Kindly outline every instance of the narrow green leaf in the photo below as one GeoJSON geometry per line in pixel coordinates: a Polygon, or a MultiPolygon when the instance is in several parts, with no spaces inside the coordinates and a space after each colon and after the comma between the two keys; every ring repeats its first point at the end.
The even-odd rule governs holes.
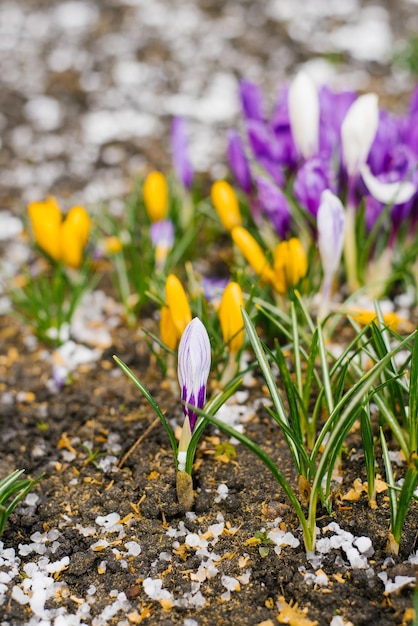
{"type": "Polygon", "coordinates": [[[409,395],[408,412],[408,417],[407,421],[409,428],[409,436],[410,452],[418,452],[417,448],[418,446],[418,334],[417,332],[412,349],[412,356],[410,370],[409,395]]]}
{"type": "MultiPolygon", "coordinates": [[[[383,464],[384,464],[387,484],[390,485],[394,484],[394,479],[391,461],[389,456],[389,452],[387,446],[386,440],[384,436],[383,430],[381,427],[380,432],[380,439],[381,443],[383,464]]],[[[389,489],[389,499],[390,505],[391,523],[392,531],[395,526],[397,517],[398,502],[397,493],[393,490],[389,489]]]]}

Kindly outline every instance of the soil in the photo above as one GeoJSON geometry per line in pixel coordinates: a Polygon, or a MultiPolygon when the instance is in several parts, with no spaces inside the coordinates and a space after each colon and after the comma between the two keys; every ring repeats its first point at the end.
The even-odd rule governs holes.
{"type": "MultiPolygon", "coordinates": [[[[0,320],[0,413],[2,449],[0,475],[22,467],[32,477],[45,473],[34,492],[39,496],[35,503],[29,498],[11,515],[2,538],[5,549],[14,548],[20,559],[19,574],[12,583],[19,586],[25,565],[47,556],[52,564],[66,557],[65,567],[52,576],[60,590],[46,600],[44,622],[30,604],[19,604],[8,586],[0,612],[2,626],[26,624],[160,624],[164,625],[243,624],[255,625],[283,623],[326,626],[330,624],[381,625],[407,624],[412,618],[413,590],[408,585],[390,594],[377,574],[385,571],[389,580],[399,576],[415,577],[418,569],[407,558],[416,550],[418,507],[414,504],[408,516],[398,558],[388,558],[386,547],[390,519],[387,492],[379,493],[377,510],[370,510],[364,493],[358,501],[344,501],[341,496],[350,490],[355,479],[365,480],[361,467],[361,445],[355,432],[350,437],[343,460],[344,480],[337,490],[332,518],[320,510],[318,520],[321,536],[333,534],[324,530],[332,521],[356,537],[371,537],[374,552],[363,569],[352,567],[341,548],[307,558],[298,523],[281,490],[261,464],[241,444],[236,446],[237,457],[215,456],[215,446],[226,438],[208,427],[196,457],[194,479],[196,494],[193,514],[183,512],[176,501],[174,463],[166,433],[160,426],[150,427],[155,417],[144,399],[114,365],[111,354],[116,354],[138,374],[170,418],[181,420],[181,406],[161,374],[139,333],[121,326],[114,331],[113,344],[93,366],[82,366],[74,375],[73,382],[57,393],[48,386],[52,366],[45,358],[45,347],[28,340],[28,332],[6,315],[0,320]],[[274,527],[291,532],[300,542],[298,547],[282,546],[280,555],[268,544],[262,552],[253,538],[258,531],[274,527]],[[205,535],[216,571],[206,577],[200,573],[210,554],[186,543],[185,534],[205,535]],[[168,598],[152,599],[147,595],[143,581],[160,579],[168,598]],[[142,434],[143,439],[120,468],[122,456],[142,434]],[[208,527],[224,522],[223,532],[215,540],[208,527]],[[73,621],[80,618],[80,607],[87,611],[85,620],[73,621]],[[86,448],[103,456],[92,458],[86,448]],[[64,621],[47,621],[59,614],[64,621]],[[219,485],[228,485],[223,498],[219,485]],[[142,551],[129,551],[139,543],[142,551]],[[43,544],[44,555],[39,553],[39,544],[43,544]]],[[[293,476],[289,456],[277,429],[262,406],[245,426],[245,432],[269,452],[287,476],[293,476]]],[[[260,380],[250,391],[248,403],[266,395],[260,380]]],[[[0,574],[8,570],[0,559],[0,574]]]]}

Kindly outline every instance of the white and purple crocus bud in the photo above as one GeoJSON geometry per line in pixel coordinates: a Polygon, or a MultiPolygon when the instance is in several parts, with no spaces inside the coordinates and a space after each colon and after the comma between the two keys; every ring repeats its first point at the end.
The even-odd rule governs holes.
{"type": "Polygon", "coordinates": [[[338,269],[340,264],[344,241],[345,221],[345,213],[344,208],[339,198],[328,189],[322,192],[317,218],[318,246],[324,273],[320,307],[318,317],[320,319],[324,318],[328,312],[329,300],[332,282],[334,275],[338,269]]]}
{"type": "Polygon", "coordinates": [[[290,122],[293,138],[298,150],[305,160],[317,154],[319,149],[319,122],[320,114],[318,94],[315,85],[309,75],[302,71],[297,74],[297,75],[290,86],[288,95],[289,115],[290,122]]]}
{"type": "Polygon", "coordinates": [[[178,451],[178,469],[184,471],[188,447],[198,416],[192,407],[203,409],[206,399],[206,389],[211,363],[211,348],[208,334],[202,322],[196,316],[186,327],[181,337],[178,350],[178,377],[181,390],[181,396],[185,418],[178,451]]]}
{"type": "Polygon", "coordinates": [[[359,173],[361,168],[366,162],[377,131],[379,121],[378,98],[376,94],[372,93],[368,93],[361,96],[351,105],[343,121],[341,129],[342,148],[344,161],[349,177],[354,176],[359,173]]]}
{"type": "Polygon", "coordinates": [[[174,117],[172,122],[171,131],[171,145],[173,160],[173,165],[178,178],[186,189],[191,189],[194,174],[188,153],[188,143],[185,120],[181,117],[174,117]]]}

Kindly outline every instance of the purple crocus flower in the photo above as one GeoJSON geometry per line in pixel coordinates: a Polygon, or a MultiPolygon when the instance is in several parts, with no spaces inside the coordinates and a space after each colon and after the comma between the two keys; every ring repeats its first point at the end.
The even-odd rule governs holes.
{"type": "Polygon", "coordinates": [[[298,171],[294,181],[293,191],[296,199],[302,207],[314,217],[316,217],[320,203],[321,194],[326,189],[332,188],[328,163],[323,159],[319,157],[314,157],[305,161],[298,171]]]}
{"type": "Polygon", "coordinates": [[[184,118],[180,117],[174,117],[172,122],[171,131],[171,146],[173,158],[173,163],[176,174],[178,178],[182,183],[186,189],[190,189],[193,181],[193,171],[188,154],[188,143],[186,129],[186,124],[184,118]]]}
{"type": "Polygon", "coordinates": [[[280,93],[274,112],[270,121],[272,131],[279,147],[278,160],[283,167],[293,170],[297,165],[299,158],[297,149],[293,137],[290,124],[288,101],[288,88],[284,88],[280,93]]]}
{"type": "Polygon", "coordinates": [[[197,316],[187,325],[181,337],[178,350],[178,377],[180,385],[184,416],[189,419],[190,431],[192,433],[197,420],[197,413],[187,405],[191,405],[199,409],[203,409],[206,398],[206,389],[211,363],[211,351],[209,338],[205,327],[197,316]]]}
{"type": "Polygon", "coordinates": [[[357,97],[356,93],[352,91],[334,92],[324,85],[319,92],[320,117],[319,138],[319,144],[320,154],[332,157],[341,150],[341,126],[346,113],[357,97]]]}
{"type": "Polygon", "coordinates": [[[252,189],[252,181],[250,167],[245,152],[242,140],[238,133],[234,130],[230,130],[228,133],[228,142],[227,153],[230,166],[233,173],[238,184],[245,193],[250,194],[252,189]]]}
{"type": "Polygon", "coordinates": [[[266,158],[275,162],[279,162],[281,151],[279,143],[274,135],[266,124],[257,120],[249,120],[247,123],[247,130],[248,138],[251,148],[256,159],[262,158],[266,158]]]}
{"type": "Polygon", "coordinates": [[[264,121],[264,113],[263,96],[260,87],[251,82],[246,80],[242,80],[239,86],[240,98],[244,117],[248,120],[253,120],[264,121]]]}
{"type": "Polygon", "coordinates": [[[288,203],[286,198],[282,191],[275,185],[267,179],[263,177],[257,177],[256,182],[258,193],[258,197],[261,209],[271,222],[278,235],[283,239],[286,237],[289,228],[290,218],[290,213],[288,203]]]}

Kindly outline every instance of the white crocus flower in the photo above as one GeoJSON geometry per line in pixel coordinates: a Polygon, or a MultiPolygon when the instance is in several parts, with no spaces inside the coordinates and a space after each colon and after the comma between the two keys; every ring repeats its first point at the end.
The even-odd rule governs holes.
{"type": "Polygon", "coordinates": [[[403,204],[409,201],[417,191],[416,185],[409,181],[401,180],[395,182],[387,183],[381,181],[371,173],[370,169],[367,164],[364,164],[360,170],[362,178],[368,190],[373,197],[380,202],[386,205],[403,204]]]}
{"type": "Polygon", "coordinates": [[[202,410],[206,400],[206,389],[211,363],[211,351],[209,338],[205,327],[197,316],[186,327],[181,337],[178,350],[178,376],[183,404],[183,410],[186,420],[183,428],[184,432],[179,447],[179,454],[186,451],[197,420],[197,414],[188,404],[202,410]]]}
{"type": "Polygon", "coordinates": [[[344,208],[339,198],[329,190],[324,190],[321,195],[321,200],[317,215],[318,246],[324,273],[320,310],[318,316],[320,320],[327,315],[332,281],[335,274],[339,267],[343,248],[345,225],[345,213],[344,208]]]}
{"type": "Polygon", "coordinates": [[[358,173],[361,167],[367,160],[378,126],[379,119],[378,100],[378,96],[372,92],[358,97],[348,110],[342,124],[341,130],[342,148],[344,160],[349,177],[358,173]]]}
{"type": "Polygon", "coordinates": [[[299,151],[306,160],[318,153],[319,147],[319,121],[320,111],[318,94],[314,83],[308,74],[302,71],[297,74],[297,75],[290,86],[288,95],[289,115],[291,130],[294,141],[299,151]]]}

